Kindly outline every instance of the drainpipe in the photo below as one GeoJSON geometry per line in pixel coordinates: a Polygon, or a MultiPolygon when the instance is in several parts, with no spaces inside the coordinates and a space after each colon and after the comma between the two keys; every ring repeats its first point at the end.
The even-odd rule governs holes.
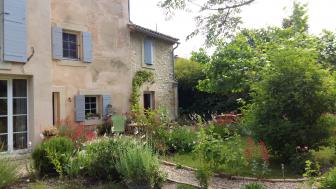
{"type": "Polygon", "coordinates": [[[176,56],[175,57],[174,52],[178,47],[180,43],[177,42],[175,47],[174,47],[172,51],[173,65],[173,80],[174,78],[173,88],[175,91],[175,112],[176,120],[179,116],[178,105],[179,104],[178,97],[178,83],[175,77],[175,72],[176,56]]]}

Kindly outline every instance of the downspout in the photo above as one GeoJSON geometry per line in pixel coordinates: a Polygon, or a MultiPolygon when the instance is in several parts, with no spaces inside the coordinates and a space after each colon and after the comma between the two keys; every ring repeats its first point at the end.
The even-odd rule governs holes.
{"type": "Polygon", "coordinates": [[[174,78],[173,88],[175,91],[175,112],[176,120],[179,116],[179,112],[178,109],[179,105],[177,104],[179,104],[178,95],[178,83],[176,79],[175,73],[175,69],[176,59],[174,52],[178,47],[180,43],[176,42],[176,46],[174,47],[172,51],[173,65],[173,80],[174,78]]]}

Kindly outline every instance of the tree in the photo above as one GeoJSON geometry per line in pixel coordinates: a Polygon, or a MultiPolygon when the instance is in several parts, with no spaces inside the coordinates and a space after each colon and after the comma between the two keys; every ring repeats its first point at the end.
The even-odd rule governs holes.
{"type": "Polygon", "coordinates": [[[178,58],[176,62],[175,72],[176,74],[176,78],[178,81],[179,101],[180,113],[185,115],[186,114],[197,113],[203,115],[208,119],[212,113],[216,113],[229,112],[237,108],[236,97],[232,96],[227,96],[219,94],[211,94],[204,92],[202,92],[197,89],[197,85],[199,81],[204,79],[205,75],[203,72],[204,64],[181,58],[178,58]]]}
{"type": "Polygon", "coordinates": [[[190,60],[196,62],[200,63],[205,64],[209,63],[211,59],[207,54],[204,48],[200,48],[198,51],[194,51],[191,53],[191,57],[190,60]]]}
{"type": "Polygon", "coordinates": [[[318,40],[318,46],[317,48],[319,52],[319,63],[320,63],[326,67],[330,67],[333,71],[334,70],[336,69],[336,34],[330,31],[324,30],[318,40]]]}
{"type": "Polygon", "coordinates": [[[307,5],[305,4],[303,5],[294,1],[293,6],[293,11],[291,15],[287,18],[283,19],[283,23],[282,24],[283,28],[291,28],[294,33],[297,33],[308,32],[308,28],[309,28],[308,24],[307,5]]]}
{"type": "Polygon", "coordinates": [[[196,29],[187,37],[189,38],[199,34],[204,34],[206,37],[206,44],[209,45],[214,44],[219,41],[219,39],[227,37],[232,35],[239,27],[242,22],[241,17],[238,15],[241,11],[241,7],[248,5],[254,2],[256,0],[204,0],[202,4],[200,4],[193,0],[162,0],[158,5],[165,9],[167,14],[172,15],[175,10],[188,10],[188,7],[193,6],[198,7],[198,14],[195,18],[196,24],[196,29]]]}
{"type": "Polygon", "coordinates": [[[296,153],[297,146],[303,147],[307,146],[310,149],[317,149],[329,136],[329,128],[328,122],[320,122],[324,114],[335,110],[336,93],[335,89],[336,85],[335,80],[326,69],[317,63],[317,53],[310,49],[302,48],[298,48],[293,45],[288,45],[275,48],[268,52],[269,56],[270,64],[268,68],[263,70],[261,76],[261,80],[252,85],[252,103],[248,105],[244,114],[244,124],[250,128],[253,133],[256,140],[263,140],[271,149],[273,154],[277,157],[283,160],[290,160],[296,153]]]}

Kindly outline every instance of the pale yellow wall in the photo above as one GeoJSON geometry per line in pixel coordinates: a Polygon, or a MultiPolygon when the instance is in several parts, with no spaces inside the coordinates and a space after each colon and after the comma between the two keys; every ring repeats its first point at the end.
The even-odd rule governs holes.
{"type": "MultiPolygon", "coordinates": [[[[158,39],[154,39],[153,48],[153,52],[154,56],[153,61],[153,65],[149,66],[144,64],[143,52],[144,48],[143,41],[146,36],[140,33],[132,32],[131,35],[131,54],[132,70],[133,76],[138,70],[145,69],[151,71],[153,71],[155,78],[154,84],[145,84],[141,89],[141,94],[145,91],[155,91],[155,107],[157,108],[162,107],[167,109],[172,119],[177,118],[177,84],[174,79],[174,71],[173,48],[173,44],[158,39]]],[[[141,95],[140,103],[143,107],[143,95],[141,95]]]]}
{"type": "Polygon", "coordinates": [[[112,105],[117,113],[121,113],[129,111],[129,99],[131,88],[131,72],[129,56],[130,50],[130,35],[127,26],[129,20],[128,15],[128,1],[122,0],[51,0],[52,25],[75,31],[88,31],[92,33],[93,41],[93,62],[88,64],[78,61],[53,61],[53,85],[62,86],[65,88],[65,107],[67,118],[74,119],[74,96],[82,93],[79,91],[88,90],[92,94],[100,95],[104,93],[112,96],[112,105]]]}
{"type": "Polygon", "coordinates": [[[5,78],[23,78],[28,79],[29,83],[29,117],[28,115],[29,122],[29,126],[28,130],[29,134],[29,139],[35,146],[40,139],[39,135],[41,130],[44,128],[52,125],[52,103],[51,105],[52,98],[51,94],[52,78],[52,71],[51,55],[50,14],[50,0],[29,0],[27,10],[27,35],[28,42],[27,49],[28,57],[31,53],[31,47],[35,48],[35,54],[28,63],[16,63],[0,62],[0,77],[5,78]]]}

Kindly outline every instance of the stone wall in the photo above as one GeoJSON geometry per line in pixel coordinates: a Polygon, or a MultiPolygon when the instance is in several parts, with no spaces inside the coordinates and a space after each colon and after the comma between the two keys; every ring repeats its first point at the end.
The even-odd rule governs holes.
{"type": "MultiPolygon", "coordinates": [[[[153,54],[154,52],[153,65],[149,66],[144,64],[143,55],[143,41],[146,36],[140,33],[136,32],[131,32],[131,54],[132,74],[134,75],[138,70],[145,69],[154,72],[155,78],[155,82],[152,84],[147,83],[142,86],[141,90],[141,94],[146,91],[150,91],[155,92],[155,108],[165,108],[168,110],[169,114],[172,119],[177,119],[177,84],[174,78],[174,65],[173,48],[173,44],[158,39],[154,39],[153,54]]],[[[141,95],[140,105],[143,106],[143,95],[141,95]]]]}

